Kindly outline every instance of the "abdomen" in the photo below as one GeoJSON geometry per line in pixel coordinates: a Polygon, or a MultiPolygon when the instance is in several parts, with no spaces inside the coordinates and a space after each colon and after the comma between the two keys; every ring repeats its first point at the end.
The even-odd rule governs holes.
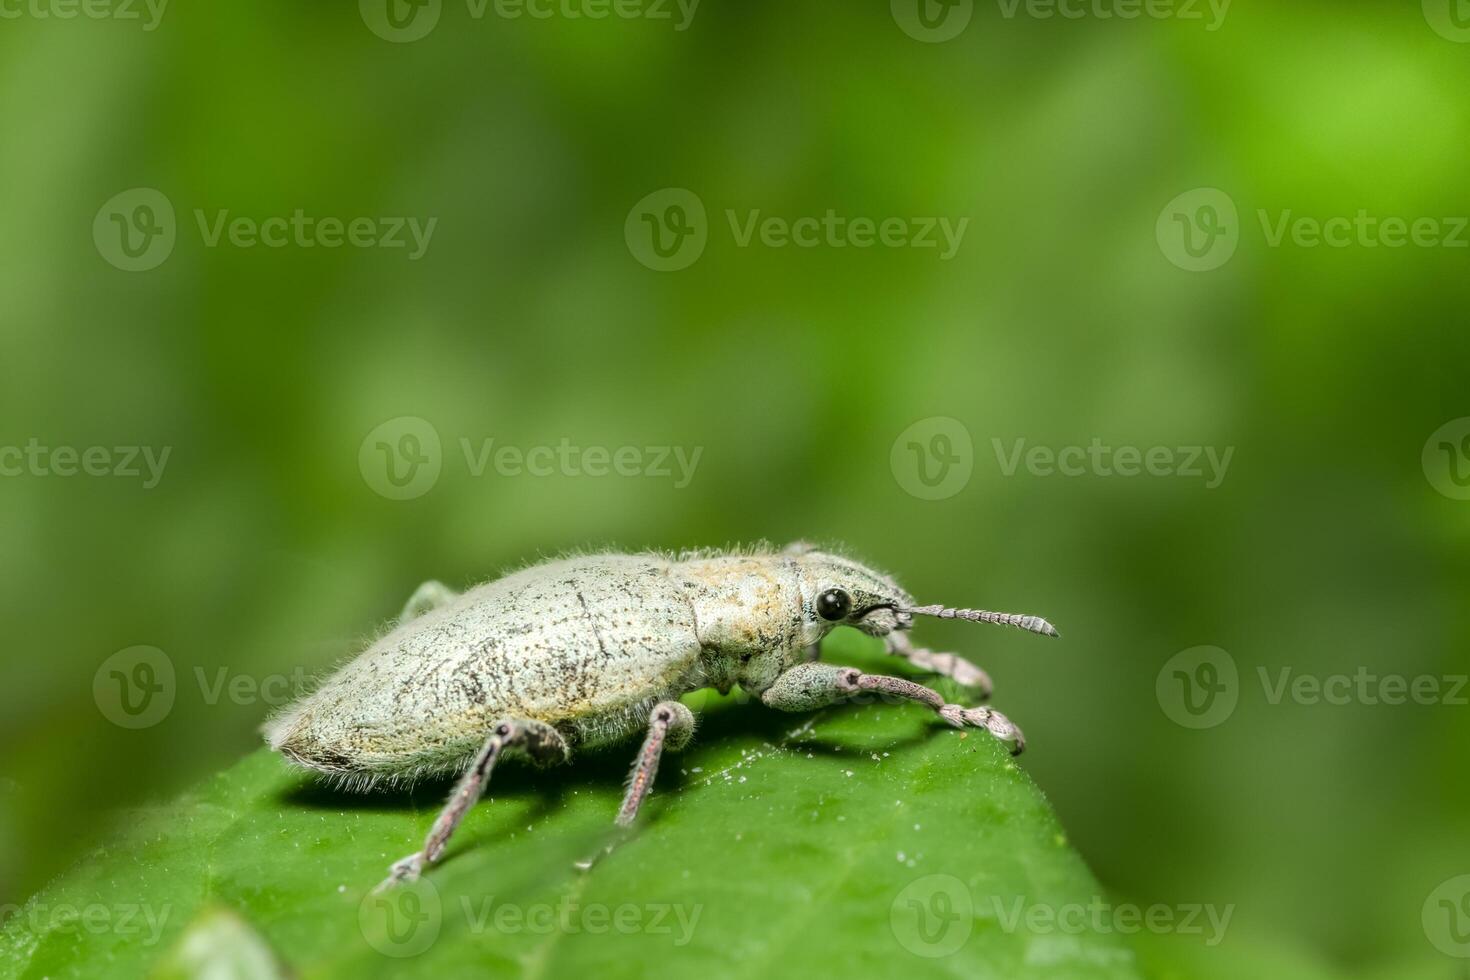
{"type": "Polygon", "coordinates": [[[657,557],[606,555],[540,564],[468,591],[449,605],[402,625],[385,635],[270,726],[270,745],[309,768],[347,775],[410,777],[460,768],[484,742],[493,723],[505,717],[531,718],[557,726],[574,746],[614,740],[643,725],[652,702],[686,691],[699,669],[699,644],[690,604],[666,573],[669,564],[657,557]]]}

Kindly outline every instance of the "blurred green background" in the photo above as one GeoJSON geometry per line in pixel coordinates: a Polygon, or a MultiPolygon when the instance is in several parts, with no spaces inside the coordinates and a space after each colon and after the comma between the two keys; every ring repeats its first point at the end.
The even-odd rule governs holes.
{"type": "MultiPolygon", "coordinates": [[[[1063,629],[1060,644],[952,623],[921,623],[918,639],[982,662],[1033,745],[1024,760],[1099,878],[1121,901],[1235,906],[1223,948],[1159,941],[1157,970],[1190,976],[1210,957],[1306,976],[1466,976],[1420,921],[1429,893],[1470,868],[1465,705],[1273,702],[1258,675],[1465,675],[1470,507],[1427,439],[1468,414],[1470,263],[1466,169],[1470,51],[1447,4],[1238,3],[1198,17],[1042,17],[1000,2],[951,9],[956,36],[931,44],[900,5],[704,1],[691,18],[511,18],[446,0],[431,31],[406,44],[352,4],[167,7],[158,23],[20,13],[0,21],[0,446],[170,448],[162,478],[61,475],[26,464],[0,478],[0,902],[20,901],[100,837],[127,805],[170,795],[255,748],[270,698],[208,694],[220,678],[313,675],[350,654],[427,577],[461,586],[569,546],[682,547],[761,539],[839,542],[898,577],[921,600],[1045,614],[1063,629]],[[428,249],[209,245],[195,213],[263,220],[300,211],[314,218],[437,218],[428,249]],[[741,245],[730,218],[821,216],[969,220],[953,258],[934,248],[741,245]],[[1234,448],[1225,477],[1058,475],[1004,464],[1016,442],[1056,449],[1103,445],[1234,448]],[[700,454],[693,476],[475,473],[465,454],[493,446],[674,447],[700,454]],[[103,716],[92,683],[103,660],[134,644],[161,648],[178,672],[173,710],[151,727],[128,731],[103,716]],[[1224,649],[1238,668],[1237,708],[1222,724],[1195,730],[1172,721],[1155,686],[1171,657],[1202,644],[1224,649]],[[175,209],[176,243],[156,269],[133,272],[106,243],[110,200],[133,187],[158,191],[175,209]],[[649,269],[638,203],[664,188],[687,188],[705,209],[703,254],[677,271],[649,269]],[[385,497],[371,432],[403,416],[424,420],[440,440],[438,480],[411,500],[385,497]],[[1446,244],[1387,247],[1356,230],[1343,248],[1271,240],[1281,219],[1354,216],[1435,219],[1446,244]],[[1190,271],[1168,205],[1194,188],[1219,188],[1237,210],[1204,271],[1190,271]],[[934,425],[950,435],[951,494],[931,500],[916,466],[942,467],[934,425]]],[[[1210,215],[1184,200],[1202,235],[1210,215]]]]}

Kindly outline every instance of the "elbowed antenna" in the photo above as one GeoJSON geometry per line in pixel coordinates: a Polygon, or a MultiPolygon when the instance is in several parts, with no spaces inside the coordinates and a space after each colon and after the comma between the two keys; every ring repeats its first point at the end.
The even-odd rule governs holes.
{"type": "Polygon", "coordinates": [[[899,612],[940,618],[959,619],[1014,627],[1042,635],[1057,637],[1059,633],[1048,621],[1040,617],[1027,615],[1000,613],[991,611],[945,607],[941,605],[931,605],[918,607],[900,608],[899,612]]]}

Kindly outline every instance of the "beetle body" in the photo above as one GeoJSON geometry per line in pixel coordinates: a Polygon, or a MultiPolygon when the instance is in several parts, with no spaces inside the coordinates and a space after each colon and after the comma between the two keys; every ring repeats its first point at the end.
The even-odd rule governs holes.
{"type": "Polygon", "coordinates": [[[808,630],[803,611],[801,562],[796,558],[764,554],[704,556],[681,560],[660,556],[603,554],[537,564],[467,591],[440,608],[398,624],[270,726],[270,745],[306,768],[350,779],[402,779],[461,769],[483,742],[491,723],[505,716],[532,718],[557,727],[573,749],[606,744],[645,728],[652,705],[711,685],[726,693],[737,681],[756,694],[824,632],[808,630]]]}
{"type": "Polygon", "coordinates": [[[629,823],[651,785],[663,747],[678,748],[693,734],[694,718],[678,697],[708,686],[725,693],[735,685],[779,710],[807,711],[868,690],[921,702],[956,727],[984,727],[1021,750],[1021,732],[992,708],[964,708],[911,681],[813,662],[821,639],[839,624],[885,638],[888,650],[988,693],[988,677],[964,659],[912,647],[904,637],[916,614],[994,622],[1055,634],[1042,619],[934,606],[920,607],[890,578],[846,557],[799,545],[781,551],[577,556],[537,564],[456,595],[434,582],[420,588],[397,625],[266,726],[269,744],[294,762],[359,790],[382,780],[405,783],[432,774],[465,773],[422,851],[396,864],[392,880],[411,877],[438,855],[503,752],[516,752],[544,765],[569,760],[576,751],[648,731],[619,820],[629,823]]]}

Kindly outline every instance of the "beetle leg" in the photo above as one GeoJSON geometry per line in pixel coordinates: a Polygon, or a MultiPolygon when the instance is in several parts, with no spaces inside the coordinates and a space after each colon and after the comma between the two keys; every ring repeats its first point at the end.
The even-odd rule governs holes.
{"type": "Polygon", "coordinates": [[[471,765],[461,778],[430,830],[422,849],[395,863],[380,889],[400,881],[417,879],[425,867],[439,860],[449,839],[467,812],[482,796],[494,766],[505,749],[522,749],[539,765],[568,761],[571,752],[561,734],[550,725],[527,719],[506,719],[497,723],[471,765]]]}
{"type": "Polygon", "coordinates": [[[416,589],[403,608],[399,618],[399,623],[406,622],[448,604],[459,595],[443,583],[436,580],[429,580],[424,582],[416,589]]]}
{"type": "Polygon", "coordinates": [[[633,822],[644,800],[651,790],[664,747],[677,751],[685,746],[693,735],[696,720],[689,708],[678,701],[665,701],[656,705],[651,713],[648,732],[631,773],[627,792],[617,815],[616,823],[626,827],[633,822]]]}
{"type": "Polygon", "coordinates": [[[917,666],[932,670],[941,675],[949,677],[964,686],[975,689],[980,699],[988,699],[993,691],[993,685],[989,676],[984,670],[953,653],[931,651],[926,648],[914,646],[906,634],[894,630],[884,637],[888,652],[892,655],[901,656],[917,666]]]}
{"type": "Polygon", "coordinates": [[[856,668],[809,662],[795,665],[784,672],[761,695],[762,701],[770,707],[786,711],[814,710],[863,693],[872,693],[912,700],[932,709],[951,725],[960,728],[968,726],[983,728],[1002,741],[1012,743],[1012,755],[1018,755],[1024,750],[1025,740],[1021,730],[1002,714],[988,707],[969,708],[945,702],[941,695],[929,688],[901,678],[863,673],[856,668]]]}

